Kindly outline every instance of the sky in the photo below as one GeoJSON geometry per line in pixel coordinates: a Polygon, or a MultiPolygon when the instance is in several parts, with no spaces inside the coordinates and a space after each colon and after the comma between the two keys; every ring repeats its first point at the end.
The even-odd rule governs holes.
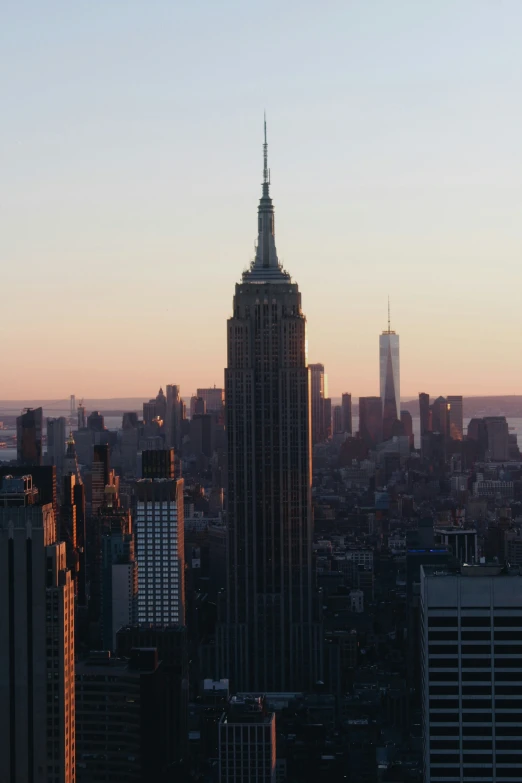
{"type": "Polygon", "coordinates": [[[132,396],[150,397],[163,384],[178,383],[186,396],[199,386],[222,385],[226,354],[226,320],[230,315],[235,284],[253,257],[262,170],[263,112],[266,108],[278,255],[299,286],[307,320],[309,361],[325,363],[331,396],[378,394],[378,335],[386,327],[388,294],[391,300],[392,325],[401,339],[401,395],[414,397],[420,390],[449,394],[521,394],[522,188],[522,3],[518,0],[400,0],[280,1],[150,0],[4,0],[0,34],[0,399],[132,396]]]}

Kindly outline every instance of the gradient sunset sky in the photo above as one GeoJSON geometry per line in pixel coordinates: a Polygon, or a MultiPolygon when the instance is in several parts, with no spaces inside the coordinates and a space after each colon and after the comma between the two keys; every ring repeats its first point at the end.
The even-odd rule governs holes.
{"type": "Polygon", "coordinates": [[[235,284],[253,256],[262,169],[262,122],[266,107],[278,254],[300,287],[308,328],[309,361],[325,363],[331,393],[378,394],[378,335],[386,326],[387,295],[392,299],[392,326],[401,337],[401,394],[413,397],[420,390],[451,394],[522,394],[520,303],[522,287],[522,1],[410,0],[235,2],[159,0],[19,0],[3,4],[1,25],[0,218],[1,309],[0,399],[131,396],[149,397],[167,383],[179,383],[185,396],[200,386],[223,384],[227,325],[235,284]]]}

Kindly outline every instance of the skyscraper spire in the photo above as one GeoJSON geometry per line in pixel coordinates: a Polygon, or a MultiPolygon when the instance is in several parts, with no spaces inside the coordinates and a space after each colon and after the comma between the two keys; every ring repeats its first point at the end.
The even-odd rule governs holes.
{"type": "Polygon", "coordinates": [[[266,115],[265,111],[264,118],[263,170],[262,194],[258,209],[258,234],[255,258],[248,271],[243,274],[243,281],[254,281],[269,280],[283,282],[289,281],[290,277],[282,268],[278,259],[275,243],[275,224],[273,203],[269,193],[270,179],[270,170],[268,166],[268,153],[266,115]]]}
{"type": "Polygon", "coordinates": [[[266,112],[265,110],[264,115],[264,133],[263,156],[264,160],[263,177],[263,184],[270,185],[270,173],[268,168],[267,137],[266,112]]]}

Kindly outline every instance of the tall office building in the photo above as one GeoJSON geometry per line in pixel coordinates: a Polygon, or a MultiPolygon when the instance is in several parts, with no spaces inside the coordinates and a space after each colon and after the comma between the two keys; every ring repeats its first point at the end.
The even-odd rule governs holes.
{"type": "Polygon", "coordinates": [[[250,696],[237,696],[231,698],[219,722],[219,783],[276,783],[276,720],[275,713],[266,711],[262,697],[250,696]]]}
{"type": "Polygon", "coordinates": [[[388,329],[381,334],[379,338],[380,373],[380,393],[383,415],[383,440],[391,439],[393,423],[400,418],[400,370],[399,337],[390,327],[390,310],[388,301],[388,329]]]}
{"type": "Polygon", "coordinates": [[[0,486],[0,645],[0,769],[5,780],[20,783],[43,781],[47,783],[73,783],[75,779],[74,622],[74,596],[71,575],[66,566],[65,543],[56,543],[55,524],[52,504],[36,505],[37,491],[33,488],[31,475],[17,478],[4,477],[0,486]]]}
{"type": "Polygon", "coordinates": [[[475,565],[456,568],[423,565],[421,569],[421,622],[422,700],[424,731],[424,779],[426,783],[447,783],[451,781],[480,780],[496,783],[521,780],[522,748],[520,743],[522,662],[519,652],[522,623],[522,578],[517,567],[512,573],[498,565],[475,565]]]}
{"type": "Polygon", "coordinates": [[[142,623],[165,624],[184,624],[185,614],[185,578],[183,491],[184,484],[183,479],[174,480],[166,479],[142,479],[136,482],[136,556],[138,564],[138,621],[142,623]]]}
{"type": "Polygon", "coordinates": [[[310,376],[310,397],[311,419],[311,428],[312,446],[326,439],[325,408],[325,398],[327,398],[327,382],[323,364],[309,364],[310,376]]]}
{"type": "Polygon", "coordinates": [[[419,408],[421,436],[426,434],[431,431],[431,420],[430,397],[428,393],[419,393],[419,408]]]}
{"type": "Polygon", "coordinates": [[[493,461],[506,461],[509,456],[509,431],[506,419],[502,416],[492,416],[484,418],[487,434],[487,450],[489,458],[493,461]]]}
{"type": "Polygon", "coordinates": [[[58,474],[61,475],[63,469],[66,447],[66,421],[65,417],[52,418],[48,417],[47,420],[47,463],[56,466],[58,474]]]}
{"type": "Polygon", "coordinates": [[[180,387],[169,383],[166,388],[167,392],[166,397],[165,432],[165,436],[166,446],[171,447],[178,448],[180,441],[181,410],[182,402],[180,394],[180,387]]]}
{"type": "Polygon", "coordinates": [[[449,411],[448,402],[444,397],[440,396],[431,404],[432,422],[432,430],[434,433],[438,433],[445,437],[449,436],[450,427],[449,418],[449,411]]]}
{"type": "Polygon", "coordinates": [[[344,432],[343,428],[343,424],[342,407],[338,405],[333,407],[332,422],[332,429],[333,435],[337,435],[344,432]]]}
{"type": "Polygon", "coordinates": [[[382,401],[380,397],[359,397],[359,435],[366,445],[372,448],[382,442],[382,429],[383,425],[382,412],[382,401]]]}
{"type": "Polygon", "coordinates": [[[274,236],[274,208],[270,197],[265,134],[262,196],[258,210],[258,239],[256,257],[235,288],[232,317],[227,321],[228,361],[225,377],[228,456],[228,569],[226,627],[219,627],[220,676],[230,677],[236,689],[275,690],[308,689],[320,676],[320,625],[313,598],[311,558],[312,530],[311,495],[311,454],[309,420],[309,374],[306,355],[306,323],[298,287],[278,261],[274,236]]]}
{"type": "Polygon", "coordinates": [[[43,412],[41,407],[34,409],[28,408],[16,419],[17,431],[17,460],[20,465],[42,465],[43,459],[42,440],[43,418],[43,412]]]}
{"type": "Polygon", "coordinates": [[[341,405],[342,409],[342,422],[343,432],[352,435],[352,397],[351,393],[343,393],[341,405]]]}
{"type": "Polygon", "coordinates": [[[91,512],[93,516],[97,514],[103,503],[105,495],[105,488],[111,483],[110,456],[109,445],[94,445],[94,452],[91,475],[91,512]]]}
{"type": "Polygon", "coordinates": [[[197,388],[197,397],[202,398],[205,403],[207,413],[221,414],[224,406],[224,389],[214,387],[210,388],[197,388]]]}
{"type": "Polygon", "coordinates": [[[454,440],[463,441],[463,399],[462,395],[449,395],[447,398],[447,402],[449,406],[449,436],[454,440]]]}

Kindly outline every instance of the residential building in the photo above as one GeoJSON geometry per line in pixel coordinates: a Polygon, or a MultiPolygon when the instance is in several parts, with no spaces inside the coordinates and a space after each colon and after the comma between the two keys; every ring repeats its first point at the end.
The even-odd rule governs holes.
{"type": "Polygon", "coordinates": [[[136,482],[136,557],[138,564],[138,622],[158,624],[183,624],[185,617],[185,578],[183,488],[184,484],[183,479],[143,479],[136,482]]]}

